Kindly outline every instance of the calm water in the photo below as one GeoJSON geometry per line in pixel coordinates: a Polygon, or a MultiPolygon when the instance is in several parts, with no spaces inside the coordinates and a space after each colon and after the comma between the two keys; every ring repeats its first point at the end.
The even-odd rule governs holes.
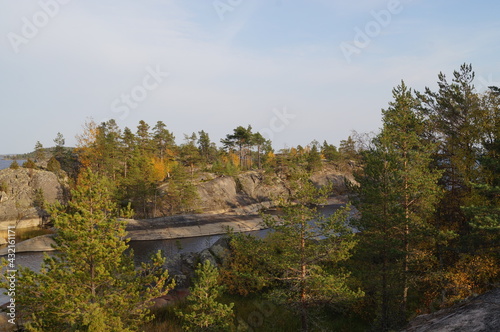
{"type": "MultiPolygon", "coordinates": [[[[8,160],[0,159],[0,170],[8,168],[11,165],[12,161],[13,160],[8,160]]],[[[20,166],[27,160],[17,160],[17,161],[20,166]]]]}
{"type": "MultiPolygon", "coordinates": [[[[148,261],[151,256],[159,250],[163,251],[164,254],[167,259],[167,264],[170,268],[174,268],[178,265],[178,261],[181,253],[192,252],[199,252],[213,245],[222,235],[212,235],[199,237],[169,240],[135,241],[130,241],[129,246],[134,252],[134,257],[137,264],[148,261]]],[[[55,252],[26,252],[26,253],[16,253],[16,266],[21,266],[28,267],[33,270],[39,272],[45,254],[51,255],[55,252]]],[[[0,304],[7,303],[10,299],[7,295],[3,294],[4,289],[0,289],[0,304]]],[[[247,233],[259,236],[264,236],[269,230],[261,230],[247,233]]]]}
{"type": "MultiPolygon", "coordinates": [[[[136,263],[149,261],[150,256],[160,250],[162,251],[167,259],[167,265],[171,268],[176,268],[180,254],[188,252],[199,252],[213,245],[213,244],[224,235],[216,235],[177,239],[142,241],[129,241],[129,247],[134,251],[134,255],[136,263]]],[[[26,253],[20,253],[16,254],[16,264],[24,266],[39,272],[44,255],[44,252],[28,252],[26,253]]],[[[339,205],[329,205],[319,210],[326,216],[331,214],[341,206],[339,205]]],[[[248,232],[245,234],[251,234],[260,237],[264,237],[270,230],[261,230],[259,231],[248,232]]],[[[5,303],[9,301],[9,297],[3,294],[2,289],[0,289],[0,304],[5,303]]],[[[51,255],[55,252],[48,252],[47,254],[51,255]]]]}

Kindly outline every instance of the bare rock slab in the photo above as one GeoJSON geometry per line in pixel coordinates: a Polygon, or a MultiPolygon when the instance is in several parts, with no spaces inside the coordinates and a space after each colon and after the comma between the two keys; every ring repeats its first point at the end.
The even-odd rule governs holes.
{"type": "Polygon", "coordinates": [[[500,331],[500,287],[454,307],[441,310],[431,314],[419,316],[412,320],[407,328],[400,332],[482,332],[496,332],[500,331]]]}

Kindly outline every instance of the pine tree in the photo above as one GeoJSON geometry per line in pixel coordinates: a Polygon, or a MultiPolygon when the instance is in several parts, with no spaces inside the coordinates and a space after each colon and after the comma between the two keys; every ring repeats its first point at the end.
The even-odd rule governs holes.
{"type": "Polygon", "coordinates": [[[239,154],[240,168],[242,169],[246,168],[247,164],[246,161],[247,155],[246,151],[248,147],[252,142],[252,128],[250,125],[246,128],[239,126],[233,130],[233,134],[228,134],[225,139],[221,139],[221,141],[227,150],[230,150],[237,146],[239,150],[239,154]]]}
{"type": "Polygon", "coordinates": [[[209,134],[202,130],[198,132],[199,137],[197,142],[199,151],[201,156],[204,163],[213,163],[217,157],[217,149],[215,145],[215,143],[211,142],[209,135],[209,134]]]}
{"type": "Polygon", "coordinates": [[[335,161],[339,159],[340,155],[340,154],[335,146],[331,144],[328,144],[326,140],[325,140],[321,148],[321,153],[324,157],[326,159],[329,161],[335,161]]]}
{"type": "Polygon", "coordinates": [[[43,146],[40,142],[41,141],[37,141],[35,145],[34,153],[35,155],[35,162],[40,162],[44,160],[45,156],[45,152],[43,146]]]}
{"type": "Polygon", "coordinates": [[[166,129],[166,125],[162,121],[158,121],[153,129],[153,143],[155,147],[155,153],[158,158],[163,161],[165,157],[166,151],[169,148],[173,147],[175,144],[175,137],[170,131],[166,129]]]}
{"type": "MultiPolygon", "coordinates": [[[[481,167],[483,176],[479,179],[471,184],[474,193],[481,198],[480,200],[463,208],[469,221],[471,229],[471,234],[469,239],[470,247],[472,247],[471,253],[484,260],[493,259],[496,263],[496,267],[500,262],[500,254],[498,251],[498,246],[500,242],[500,95],[498,88],[490,87],[491,91],[487,93],[483,96],[483,109],[488,110],[488,118],[492,120],[487,124],[487,129],[488,133],[484,137],[482,144],[482,154],[478,160],[481,167]]],[[[470,291],[476,292],[490,288],[494,280],[490,279],[474,283],[475,289],[471,289],[470,291]]],[[[477,270],[471,273],[477,275],[485,267],[477,265],[477,270]]]]}
{"type": "Polygon", "coordinates": [[[375,285],[380,291],[379,325],[383,331],[405,322],[406,317],[410,280],[410,267],[418,271],[418,258],[431,256],[430,248],[433,248],[430,239],[436,237],[429,221],[439,197],[438,179],[441,173],[430,169],[435,146],[424,137],[426,126],[423,118],[417,110],[418,102],[413,96],[411,90],[403,83],[392,91],[394,100],[388,109],[383,111],[383,127],[381,132],[376,138],[374,144],[375,150],[364,152],[364,161],[365,167],[362,175],[357,178],[360,184],[358,200],[358,207],[362,215],[357,225],[362,232],[362,241],[360,245],[365,252],[366,260],[379,263],[374,265],[376,273],[372,270],[367,272],[380,278],[379,286],[375,285]]]}
{"type": "Polygon", "coordinates": [[[464,255],[476,255],[473,238],[475,231],[466,212],[462,207],[482,205],[483,198],[478,191],[474,190],[475,183],[481,182],[488,173],[479,161],[482,153],[482,140],[492,134],[491,124],[497,122],[497,117],[492,116],[488,107],[484,107],[481,97],[475,90],[473,83],[475,76],[471,65],[463,64],[458,71],[454,71],[451,83],[442,72],[438,75],[438,81],[439,89],[435,92],[426,87],[425,94],[418,95],[423,105],[422,110],[429,122],[427,136],[439,145],[434,156],[434,167],[442,171],[439,183],[444,193],[437,207],[433,220],[434,226],[440,234],[448,234],[436,243],[436,257],[441,281],[436,283],[440,289],[436,296],[442,304],[452,304],[451,298],[458,299],[454,282],[449,282],[449,278],[454,279],[461,278],[453,271],[460,271],[464,255]],[[450,277],[443,279],[442,275],[450,277]]]}
{"type": "Polygon", "coordinates": [[[312,172],[320,170],[322,166],[321,157],[316,144],[313,144],[307,156],[307,164],[306,169],[310,172],[312,172]]]}
{"type": "Polygon", "coordinates": [[[359,156],[357,151],[356,148],[354,139],[350,136],[345,140],[341,140],[339,147],[339,152],[342,158],[346,160],[357,160],[359,156]]]}
{"type": "Polygon", "coordinates": [[[99,154],[101,158],[103,174],[116,181],[120,175],[122,166],[121,163],[120,143],[121,131],[114,119],[111,119],[106,122],[101,124],[99,134],[97,141],[99,150],[99,154]]]}
{"type": "Polygon", "coordinates": [[[351,251],[356,243],[352,231],[347,224],[349,209],[341,209],[327,217],[318,212],[314,205],[323,203],[331,189],[328,185],[319,190],[303,176],[295,182],[294,194],[280,204],[283,212],[278,218],[271,216],[264,216],[264,222],[266,226],[274,230],[262,244],[267,247],[265,257],[266,267],[260,266],[256,269],[266,269],[272,272],[268,277],[275,282],[271,297],[280,303],[287,304],[296,309],[301,317],[302,331],[309,331],[309,320],[308,307],[321,303],[346,304],[364,295],[361,291],[353,291],[346,285],[350,274],[339,266],[340,262],[347,260],[351,255],[351,251]]]}
{"type": "Polygon", "coordinates": [[[37,169],[37,167],[35,163],[32,159],[28,158],[22,165],[23,168],[33,169],[37,169]]]}
{"type": "Polygon", "coordinates": [[[14,169],[15,170],[19,168],[19,162],[18,164],[17,160],[13,160],[9,167],[10,169],[14,169]]]}
{"type": "Polygon", "coordinates": [[[373,297],[369,303],[374,303],[366,311],[374,311],[375,323],[379,331],[387,331],[391,325],[391,313],[396,320],[401,318],[400,309],[402,282],[401,266],[397,262],[403,258],[403,245],[400,226],[401,220],[397,218],[400,213],[396,204],[398,198],[393,185],[398,181],[394,176],[395,167],[387,155],[375,150],[362,152],[364,166],[362,174],[356,174],[356,179],[359,183],[355,198],[355,205],[361,214],[361,218],[353,223],[360,232],[360,241],[355,258],[355,264],[359,278],[363,280],[365,292],[373,297]]]}
{"type": "Polygon", "coordinates": [[[394,100],[388,109],[383,112],[383,128],[379,138],[380,147],[390,154],[394,155],[395,171],[396,178],[400,181],[398,190],[399,196],[397,204],[401,206],[402,229],[404,250],[403,267],[404,289],[402,303],[403,314],[406,314],[406,308],[408,293],[408,276],[410,261],[416,246],[419,246],[430,230],[429,218],[435,210],[435,205],[440,197],[438,183],[441,173],[430,169],[433,154],[437,146],[424,138],[426,125],[420,113],[416,111],[417,101],[413,96],[410,89],[403,83],[393,91],[394,100]]]}
{"type": "Polygon", "coordinates": [[[63,136],[60,132],[58,132],[56,137],[53,141],[55,144],[54,152],[54,156],[55,158],[61,160],[59,159],[63,158],[64,152],[64,148],[65,140],[63,136]]]}
{"type": "Polygon", "coordinates": [[[152,299],[165,294],[173,285],[167,283],[168,273],[161,268],[165,261],[158,252],[150,265],[143,264],[137,271],[134,265],[132,253],[126,254],[127,242],[124,222],[116,219],[117,209],[111,202],[108,182],[87,168],[79,177],[76,189],[72,190],[72,198],[67,207],[54,207],[51,212],[57,232],[55,249],[58,250],[54,256],[46,256],[40,274],[23,267],[18,283],[18,296],[16,300],[20,312],[29,323],[28,328],[34,331],[136,331],[144,323],[152,319],[148,309],[152,299]]]}
{"type": "Polygon", "coordinates": [[[186,213],[194,210],[195,209],[198,196],[196,189],[189,177],[183,165],[178,165],[173,169],[172,176],[168,182],[168,186],[166,190],[166,199],[164,200],[167,206],[168,214],[181,213],[186,213]]]}
{"type": "Polygon", "coordinates": [[[199,149],[196,146],[197,136],[193,132],[191,136],[185,135],[185,143],[181,145],[179,149],[180,159],[182,163],[186,166],[190,168],[191,178],[193,178],[195,165],[199,163],[202,160],[199,149]]]}
{"type": "Polygon", "coordinates": [[[434,157],[436,167],[443,171],[440,183],[445,192],[436,214],[435,223],[438,228],[455,232],[459,243],[451,243],[447,246],[439,246],[440,260],[447,264],[451,264],[455,258],[457,252],[466,249],[458,248],[464,244],[459,242],[471,231],[464,213],[461,207],[473,203],[475,199],[471,189],[471,183],[481,176],[481,169],[477,167],[477,161],[480,154],[480,143],[484,133],[486,114],[480,103],[480,99],[473,86],[474,74],[471,65],[463,64],[459,71],[454,71],[452,82],[448,82],[445,75],[440,73],[438,77],[439,90],[434,92],[427,88],[425,94],[419,95],[423,106],[423,112],[429,121],[428,135],[439,144],[437,151],[434,157]]]}
{"type": "Polygon", "coordinates": [[[61,170],[61,166],[59,162],[55,157],[56,156],[52,156],[49,160],[47,164],[47,169],[48,171],[56,173],[60,171],[61,170]]]}
{"type": "Polygon", "coordinates": [[[149,153],[153,151],[154,149],[151,139],[150,126],[145,122],[146,121],[140,120],[136,131],[137,145],[138,148],[141,152],[141,154],[149,153]]]}
{"type": "Polygon", "coordinates": [[[218,302],[218,298],[221,294],[223,287],[218,284],[219,273],[216,267],[207,260],[202,263],[204,264],[199,263],[196,272],[196,279],[194,285],[190,290],[189,296],[187,297],[188,305],[185,311],[177,311],[177,315],[184,320],[183,331],[230,331],[233,324],[233,303],[226,305],[218,302]]]}
{"type": "Polygon", "coordinates": [[[256,146],[257,146],[257,157],[258,169],[260,169],[262,168],[261,161],[261,151],[263,147],[267,140],[263,137],[261,133],[257,132],[252,135],[252,144],[256,146]]]}

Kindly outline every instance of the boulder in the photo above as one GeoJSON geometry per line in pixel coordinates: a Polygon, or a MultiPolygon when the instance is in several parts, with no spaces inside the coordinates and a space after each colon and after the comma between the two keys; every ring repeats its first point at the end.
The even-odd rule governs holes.
{"type": "Polygon", "coordinates": [[[195,269],[198,262],[198,258],[197,254],[192,252],[187,252],[189,253],[185,253],[181,254],[180,261],[180,270],[185,277],[186,275],[187,282],[193,278],[195,269]]]}
{"type": "Polygon", "coordinates": [[[213,266],[217,266],[217,262],[215,257],[212,254],[209,249],[203,249],[198,255],[198,259],[199,263],[203,264],[205,261],[209,261],[213,266]]]}
{"type": "Polygon", "coordinates": [[[229,244],[230,240],[227,236],[223,236],[218,240],[208,249],[212,255],[217,261],[218,263],[223,264],[226,258],[228,257],[229,253],[229,244]]]}
{"type": "MultiPolygon", "coordinates": [[[[54,234],[49,234],[47,235],[43,235],[39,236],[17,243],[16,244],[16,253],[27,252],[54,251],[53,245],[55,245],[55,242],[53,238],[54,234]]],[[[0,255],[6,255],[8,250],[7,248],[2,248],[0,251],[0,255]]]]}

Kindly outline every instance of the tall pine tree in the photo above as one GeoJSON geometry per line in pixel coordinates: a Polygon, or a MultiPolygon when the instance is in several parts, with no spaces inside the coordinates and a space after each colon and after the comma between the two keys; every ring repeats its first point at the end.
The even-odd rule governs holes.
{"type": "Polygon", "coordinates": [[[50,257],[46,256],[40,273],[23,268],[18,283],[18,296],[16,300],[19,310],[29,322],[28,329],[35,331],[136,331],[144,323],[151,319],[148,308],[153,298],[164,295],[173,286],[167,282],[168,274],[162,267],[164,260],[159,253],[154,257],[152,265],[143,265],[137,271],[134,265],[132,253],[126,254],[127,244],[124,222],[116,219],[117,209],[111,202],[107,181],[87,168],[79,177],[76,189],[72,190],[72,198],[67,207],[56,207],[52,211],[57,234],[55,238],[57,253],[50,257]]]}
{"type": "Polygon", "coordinates": [[[381,330],[387,330],[404,322],[406,318],[411,272],[418,270],[421,258],[431,256],[429,240],[433,234],[429,219],[439,196],[439,189],[437,184],[440,174],[430,168],[435,146],[425,138],[425,123],[421,115],[417,110],[418,102],[404,83],[393,90],[394,101],[389,104],[389,108],[383,111],[383,128],[374,141],[374,149],[364,154],[365,172],[357,178],[360,183],[358,205],[362,215],[358,225],[363,234],[361,245],[369,261],[375,262],[375,270],[379,280],[378,288],[379,322],[381,330]]]}

